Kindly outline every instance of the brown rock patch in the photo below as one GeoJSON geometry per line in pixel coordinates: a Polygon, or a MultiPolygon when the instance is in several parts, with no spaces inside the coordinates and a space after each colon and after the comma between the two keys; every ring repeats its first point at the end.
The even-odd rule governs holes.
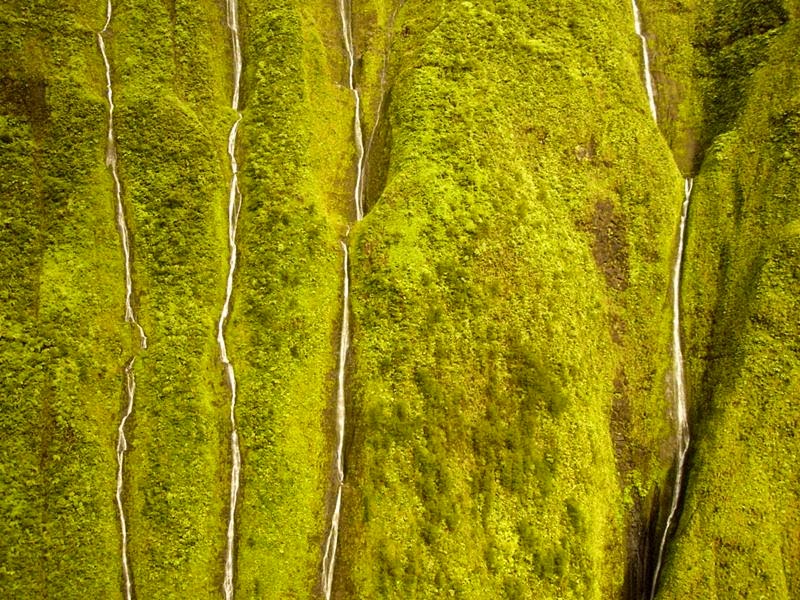
{"type": "Polygon", "coordinates": [[[592,251],[596,264],[605,277],[607,285],[614,290],[623,291],[629,287],[629,261],[626,223],[623,215],[615,211],[612,202],[606,199],[596,201],[594,213],[586,227],[593,237],[592,251]]]}

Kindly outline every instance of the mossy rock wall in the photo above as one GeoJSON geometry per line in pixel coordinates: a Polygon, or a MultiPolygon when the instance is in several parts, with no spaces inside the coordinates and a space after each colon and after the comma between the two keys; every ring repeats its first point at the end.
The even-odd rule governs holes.
{"type": "MultiPolygon", "coordinates": [[[[419,597],[610,598],[623,593],[626,562],[633,556],[656,487],[664,480],[670,459],[669,399],[665,384],[669,364],[669,276],[681,199],[681,179],[668,150],[648,112],[631,10],[611,3],[547,5],[517,2],[405,3],[391,20],[391,9],[376,21],[391,24],[384,156],[371,157],[385,173],[385,187],[367,197],[370,213],[354,232],[353,267],[354,338],[350,448],[340,597],[419,597]]],[[[365,54],[363,64],[376,64],[378,60],[365,54]]]]}
{"type": "Polygon", "coordinates": [[[798,308],[798,123],[797,49],[798,42],[797,5],[775,2],[735,6],[717,2],[697,9],[694,57],[698,86],[702,91],[706,142],[692,200],[684,280],[684,321],[694,441],[682,520],[668,552],[659,598],[682,598],[690,595],[708,598],[795,598],[800,591],[798,574],[800,526],[797,479],[798,372],[797,319],[790,317],[798,308]]]}
{"type": "MultiPolygon", "coordinates": [[[[798,108],[798,2],[641,0],[656,85],[658,123],[649,114],[631,5],[617,1],[367,0],[352,3],[355,67],[366,151],[365,220],[355,222],[353,109],[338,1],[240,0],[239,15],[244,62],[238,153],[242,199],[232,314],[225,333],[238,384],[237,421],[242,454],[241,488],[236,511],[235,595],[245,598],[320,598],[320,557],[332,511],[335,391],[342,303],[342,240],[350,250],[352,344],[347,365],[346,478],[334,591],[335,598],[642,598],[670,498],[674,449],[670,287],[685,176],[695,176],[683,277],[683,328],[693,440],[679,525],[667,545],[658,598],[798,597],[798,409],[798,108]]],[[[230,399],[216,341],[228,270],[229,129],[233,125],[231,39],[221,0],[116,1],[106,41],[112,69],[119,173],[132,244],[134,307],[150,342],[145,350],[124,317],[125,279],[111,175],[106,164],[107,113],[104,67],[96,38],[105,21],[105,2],[10,1],[0,8],[0,299],[0,597],[124,598],[119,519],[115,502],[117,428],[126,407],[124,366],[135,356],[136,402],[127,430],[124,495],[136,598],[218,598],[222,592],[230,482],[230,399]]]]}

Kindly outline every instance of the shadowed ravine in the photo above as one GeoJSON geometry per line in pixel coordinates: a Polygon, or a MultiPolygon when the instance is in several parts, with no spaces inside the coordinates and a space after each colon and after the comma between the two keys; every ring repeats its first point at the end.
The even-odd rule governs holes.
{"type": "Polygon", "coordinates": [[[364,155],[360,169],[362,183],[359,197],[359,201],[364,211],[363,198],[366,192],[366,184],[368,180],[370,185],[374,185],[374,181],[369,179],[369,166],[373,156],[373,149],[377,133],[382,125],[383,115],[387,93],[387,78],[390,48],[392,39],[392,33],[397,17],[398,12],[405,5],[405,0],[400,0],[395,7],[389,18],[387,28],[386,47],[380,72],[380,76],[379,99],[374,121],[368,140],[364,149],[364,155]]]}
{"type": "MultiPolygon", "coordinates": [[[[125,321],[131,324],[137,330],[141,349],[147,348],[147,337],[137,319],[132,305],[133,289],[130,236],[125,216],[117,162],[116,138],[114,128],[114,104],[110,61],[107,53],[104,36],[108,34],[112,16],[112,2],[108,0],[106,18],[103,29],[96,35],[104,64],[106,83],[106,96],[108,104],[108,124],[106,154],[106,163],[112,175],[115,200],[116,221],[124,257],[125,281],[126,288],[125,303],[125,321]]],[[[126,407],[118,427],[118,436],[116,449],[117,469],[115,500],[119,516],[121,535],[121,556],[126,600],[132,600],[132,580],[127,548],[128,544],[127,522],[123,504],[124,460],[128,448],[125,427],[133,412],[135,399],[136,383],[134,370],[135,356],[126,363],[124,370],[126,407]]]]}
{"type": "Polygon", "coordinates": [[[686,178],[685,183],[685,191],[681,214],[677,252],[672,277],[673,316],[672,333],[673,366],[672,373],[673,392],[675,397],[676,430],[676,471],[669,514],[661,538],[652,583],[650,595],[651,600],[655,597],[666,542],[671,529],[676,524],[685,469],[685,462],[690,440],[686,402],[684,364],[680,332],[680,286],[686,235],[686,223],[693,183],[692,178],[686,178]]]}
{"type": "Polygon", "coordinates": [[[241,200],[238,182],[238,164],[235,156],[239,126],[242,116],[239,110],[242,57],[238,25],[238,0],[227,0],[227,25],[231,33],[233,64],[233,90],[231,106],[238,115],[229,132],[227,149],[230,163],[231,173],[228,202],[228,230],[229,264],[224,302],[218,323],[217,340],[230,392],[231,458],[232,462],[226,548],[225,571],[223,588],[226,600],[232,599],[234,595],[234,569],[235,517],[240,481],[241,458],[235,414],[237,395],[237,384],[234,368],[228,356],[224,331],[230,311],[237,257],[236,235],[241,205],[241,200]]]}
{"type": "MultiPolygon", "coordinates": [[[[672,275],[672,352],[673,360],[671,376],[676,424],[676,435],[675,477],[671,497],[670,510],[660,540],[648,596],[651,600],[655,597],[666,544],[670,532],[676,522],[680,504],[680,496],[683,483],[686,457],[689,445],[689,429],[687,416],[683,354],[680,333],[680,287],[686,232],[686,223],[693,182],[692,178],[686,178],[678,235],[678,245],[672,275]]],[[[640,13],[636,0],[632,0],[635,30],[642,43],[645,86],[652,116],[657,126],[658,122],[653,82],[646,38],[643,33],[640,13]]]]}

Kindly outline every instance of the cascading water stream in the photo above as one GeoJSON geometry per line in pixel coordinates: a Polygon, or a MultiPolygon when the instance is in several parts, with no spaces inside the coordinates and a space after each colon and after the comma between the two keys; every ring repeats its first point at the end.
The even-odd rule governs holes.
{"type": "Polygon", "coordinates": [[[240,481],[241,456],[235,414],[237,395],[237,385],[234,368],[228,356],[224,331],[230,312],[234,278],[236,267],[238,250],[236,240],[238,221],[241,208],[241,197],[238,182],[239,169],[235,154],[239,128],[242,118],[239,108],[242,65],[242,57],[238,23],[238,0],[227,0],[227,25],[231,33],[234,74],[233,81],[234,85],[231,105],[238,115],[229,132],[227,149],[231,170],[228,204],[228,226],[229,266],[227,278],[225,299],[218,323],[217,340],[224,369],[231,396],[230,401],[231,447],[232,463],[226,550],[225,570],[223,587],[226,600],[231,600],[234,595],[233,577],[234,573],[235,517],[240,481]]]}
{"type": "Polygon", "coordinates": [[[361,121],[361,99],[360,94],[355,84],[355,53],[353,41],[351,13],[351,5],[343,0],[339,0],[339,7],[345,46],[348,58],[348,85],[352,92],[355,100],[354,119],[354,135],[357,154],[357,167],[354,197],[356,216],[356,221],[361,221],[364,215],[362,202],[363,192],[364,159],[365,155],[361,121]]]}
{"type": "Polygon", "coordinates": [[[654,598],[663,559],[663,555],[668,535],[677,515],[685,467],[685,462],[690,440],[686,402],[683,356],[680,332],[680,286],[686,231],[686,224],[693,183],[692,178],[686,178],[685,183],[685,191],[680,221],[678,250],[672,274],[673,320],[672,335],[673,367],[672,376],[675,396],[677,429],[676,437],[677,447],[677,463],[670,510],[662,536],[652,582],[650,598],[654,598]]]}
{"type": "MultiPolygon", "coordinates": [[[[344,281],[343,292],[342,323],[340,337],[336,415],[336,435],[337,441],[335,457],[336,499],[324,551],[322,566],[322,586],[325,599],[330,600],[332,590],[340,521],[344,480],[344,439],[346,422],[345,395],[346,362],[350,342],[349,331],[349,253],[346,241],[342,241],[344,281]]],[[[344,42],[348,60],[348,85],[352,92],[355,100],[354,115],[354,134],[357,156],[356,182],[354,187],[353,198],[357,223],[363,219],[363,188],[365,169],[365,151],[363,139],[361,119],[361,98],[355,82],[355,52],[353,39],[350,2],[339,0],[339,7],[344,42]]]]}
{"type": "Polygon", "coordinates": [[[654,89],[650,66],[647,40],[643,33],[640,12],[636,0],[632,0],[632,4],[634,17],[634,23],[635,31],[641,41],[644,67],[645,85],[648,97],[650,110],[654,120],[657,122],[657,111],[654,96],[654,89]]]}
{"type": "Polygon", "coordinates": [[[343,257],[344,283],[343,290],[342,324],[340,338],[338,373],[336,424],[337,441],[335,467],[337,486],[336,500],[330,528],[325,546],[322,569],[323,589],[326,600],[330,598],[331,593],[338,538],[339,521],[341,512],[342,495],[344,479],[344,461],[345,403],[345,374],[347,354],[349,347],[349,257],[348,248],[345,242],[341,242],[343,257]]]}
{"type": "MultiPolygon", "coordinates": [[[[98,45],[104,62],[106,83],[106,97],[108,105],[106,164],[112,175],[115,200],[116,223],[123,251],[126,289],[124,319],[134,327],[138,334],[141,349],[146,349],[148,340],[143,328],[139,323],[132,305],[133,289],[130,236],[125,216],[122,198],[122,189],[118,171],[116,141],[114,126],[114,105],[110,62],[106,48],[104,36],[108,34],[113,12],[111,0],[108,0],[105,25],[97,35],[98,45]]],[[[121,535],[121,554],[126,600],[132,600],[132,584],[131,571],[127,552],[128,540],[127,523],[123,503],[124,459],[128,448],[125,427],[133,412],[136,388],[134,369],[135,356],[129,360],[124,369],[127,406],[118,426],[118,438],[116,448],[116,456],[118,465],[115,498],[119,516],[121,535]]]]}
{"type": "MultiPolygon", "coordinates": [[[[686,401],[683,354],[680,333],[680,288],[686,232],[686,224],[693,183],[692,178],[686,178],[679,229],[678,249],[672,273],[672,295],[673,301],[672,344],[673,362],[672,375],[677,426],[676,439],[677,448],[676,457],[676,471],[669,514],[661,538],[650,591],[650,600],[654,599],[663,560],[663,555],[669,533],[677,516],[685,469],[685,461],[689,446],[690,440],[686,401]]],[[[640,11],[635,0],[632,0],[635,30],[642,43],[645,83],[651,114],[657,125],[657,114],[647,42],[642,30],[640,11]]]]}
{"type": "Polygon", "coordinates": [[[124,459],[127,448],[127,441],[125,433],[125,428],[127,421],[133,412],[136,383],[133,371],[134,359],[132,358],[125,367],[125,378],[126,396],[128,401],[126,411],[118,427],[118,439],[116,449],[117,460],[118,464],[115,499],[119,514],[122,542],[121,546],[123,573],[125,586],[125,594],[126,600],[132,600],[132,584],[129,563],[127,553],[127,524],[123,508],[123,501],[124,459]]]}

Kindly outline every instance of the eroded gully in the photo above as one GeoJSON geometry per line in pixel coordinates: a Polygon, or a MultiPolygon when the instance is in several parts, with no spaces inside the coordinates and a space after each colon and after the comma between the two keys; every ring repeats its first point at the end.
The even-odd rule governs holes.
{"type": "MultiPolygon", "coordinates": [[[[685,462],[690,440],[686,401],[684,366],[680,329],[680,286],[686,234],[686,225],[693,183],[692,178],[686,178],[684,184],[684,195],[679,226],[678,247],[672,271],[672,348],[673,362],[671,375],[674,398],[676,422],[676,468],[669,514],[662,533],[649,594],[651,600],[655,597],[666,544],[670,531],[676,523],[679,510],[681,494],[685,472],[685,462]]],[[[640,13],[636,0],[632,0],[635,31],[641,40],[645,83],[651,114],[657,125],[657,113],[647,40],[643,33],[640,13]]]]}

